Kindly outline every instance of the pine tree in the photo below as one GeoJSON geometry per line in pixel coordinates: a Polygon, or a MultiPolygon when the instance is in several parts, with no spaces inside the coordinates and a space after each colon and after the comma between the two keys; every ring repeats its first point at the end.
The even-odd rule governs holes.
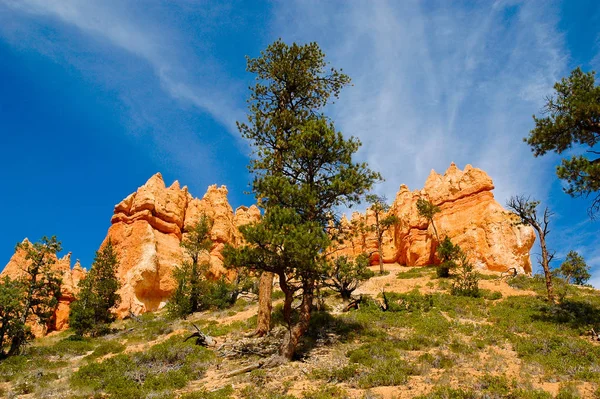
{"type": "Polygon", "coordinates": [[[524,140],[530,145],[535,157],[541,156],[551,151],[561,154],[568,151],[575,154],[567,158],[562,159],[561,165],[557,167],[557,176],[566,182],[565,192],[574,197],[596,194],[588,211],[592,219],[600,209],[600,159],[597,145],[600,140],[600,88],[595,81],[595,72],[584,73],[579,67],[572,71],[568,78],[564,78],[554,85],[555,96],[548,97],[543,112],[545,116],[539,118],[534,115],[535,127],[524,140]],[[576,155],[587,147],[586,154],[595,154],[595,158],[591,159],[588,155],[576,155]]]}
{"type": "Polygon", "coordinates": [[[343,255],[332,260],[329,269],[328,275],[323,285],[331,288],[340,293],[342,299],[346,300],[350,299],[353,291],[357,289],[362,282],[374,276],[374,272],[369,269],[369,256],[366,254],[361,254],[353,259],[343,255]]]}
{"type": "Polygon", "coordinates": [[[584,258],[575,251],[569,251],[564,261],[561,265],[559,269],[560,274],[565,278],[568,283],[572,283],[580,285],[585,284],[591,277],[589,272],[590,268],[585,262],[584,258]]]}
{"type": "Polygon", "coordinates": [[[432,226],[434,230],[435,236],[438,243],[440,242],[436,226],[435,227],[434,219],[434,215],[440,212],[440,208],[429,201],[423,198],[419,198],[416,203],[418,214],[422,217],[426,218],[432,226]]]}
{"type": "Polygon", "coordinates": [[[61,245],[55,236],[48,238],[44,236],[39,242],[31,244],[27,241],[17,244],[16,251],[21,250],[25,251],[25,265],[23,265],[23,276],[19,278],[19,282],[23,288],[20,298],[21,305],[18,309],[17,320],[12,324],[11,343],[8,355],[14,355],[20,352],[20,348],[31,338],[26,322],[36,322],[44,326],[48,324],[56,309],[60,295],[61,279],[51,267],[56,261],[56,255],[61,249],[61,245]]]}
{"type": "Polygon", "coordinates": [[[25,287],[20,280],[12,280],[7,276],[0,280],[0,360],[6,355],[4,348],[9,344],[12,338],[18,331],[26,329],[26,326],[22,324],[19,315],[23,314],[23,304],[22,299],[25,293],[25,287]]]}
{"type": "Polygon", "coordinates": [[[69,325],[78,335],[89,334],[93,336],[100,334],[106,329],[107,325],[114,321],[115,317],[111,310],[120,303],[120,296],[117,292],[120,287],[119,281],[116,274],[118,266],[117,255],[110,239],[106,245],[97,252],[90,271],[79,284],[80,291],[77,300],[71,304],[69,319],[69,325]]]}
{"type": "Polygon", "coordinates": [[[289,46],[279,40],[272,44],[256,59],[248,59],[248,70],[256,73],[258,82],[251,94],[249,124],[237,124],[243,136],[251,141],[255,151],[250,167],[254,175],[253,190],[265,214],[262,221],[240,228],[248,245],[235,250],[229,247],[226,254],[229,265],[273,273],[279,277],[279,284],[285,295],[283,314],[289,330],[280,349],[281,356],[291,360],[300,338],[308,327],[317,282],[326,272],[325,250],[331,242],[328,228],[333,220],[333,211],[339,206],[351,204],[359,200],[379,176],[368,169],[365,164],[352,162],[352,156],[359,148],[360,142],[353,138],[346,140],[320,112],[331,96],[337,97],[341,88],[349,83],[349,78],[333,68],[326,73],[324,55],[316,43],[289,46]],[[297,324],[292,321],[292,303],[295,293],[300,291],[302,297],[297,324]]]}
{"type": "MultiPolygon", "coordinates": [[[[288,147],[288,140],[303,123],[319,114],[320,110],[326,105],[331,96],[337,97],[342,87],[349,83],[349,77],[334,69],[325,72],[326,63],[322,52],[316,43],[288,46],[279,39],[272,44],[257,58],[247,58],[247,71],[256,74],[257,85],[250,90],[248,123],[237,123],[242,136],[253,142],[259,159],[252,161],[250,169],[258,175],[261,170],[268,170],[272,176],[283,176],[283,157],[288,147]],[[268,159],[268,165],[257,163],[260,159],[268,159]],[[259,153],[265,149],[270,153],[264,154],[259,153]]],[[[260,276],[258,317],[256,334],[262,336],[270,330],[272,282],[274,275],[267,271],[262,271],[260,276]]],[[[269,205],[264,197],[258,197],[264,209],[268,209],[269,205]]]]}
{"type": "Polygon", "coordinates": [[[368,230],[374,232],[376,236],[380,270],[380,274],[384,274],[383,253],[383,237],[386,231],[401,221],[397,216],[390,214],[386,214],[390,211],[390,206],[387,202],[386,196],[368,195],[365,200],[371,204],[370,209],[373,213],[375,219],[373,224],[367,227],[368,230]]]}
{"type": "Polygon", "coordinates": [[[207,292],[208,288],[205,276],[209,268],[210,264],[206,261],[202,261],[201,256],[208,253],[211,249],[213,244],[210,235],[212,229],[213,223],[212,219],[203,213],[197,222],[193,224],[180,244],[184,251],[187,257],[182,263],[174,272],[174,277],[177,283],[177,287],[168,304],[169,313],[173,316],[180,317],[185,317],[190,314],[204,309],[207,305],[201,301],[207,292]]]}

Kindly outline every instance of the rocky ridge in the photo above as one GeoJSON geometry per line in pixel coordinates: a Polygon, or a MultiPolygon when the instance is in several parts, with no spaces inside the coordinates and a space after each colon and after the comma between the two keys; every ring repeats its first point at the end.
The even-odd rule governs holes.
{"type": "Polygon", "coordinates": [[[214,222],[211,233],[211,238],[214,244],[209,254],[203,260],[210,261],[210,272],[214,277],[228,272],[223,267],[222,250],[227,243],[237,245],[243,241],[238,226],[260,219],[260,211],[256,206],[240,207],[234,212],[227,199],[228,189],[224,186],[211,185],[201,199],[192,197],[185,185],[182,189],[177,181],[167,188],[160,173],[157,173],[135,192],[116,205],[107,236],[103,244],[111,240],[119,257],[119,268],[118,275],[122,285],[120,292],[122,300],[118,310],[119,316],[125,316],[130,312],[137,314],[162,308],[176,287],[171,272],[180,264],[184,257],[180,242],[192,225],[197,222],[202,214],[209,216],[214,222]]]}
{"type": "MultiPolygon", "coordinates": [[[[210,262],[210,272],[213,277],[228,273],[223,266],[222,250],[226,244],[238,245],[244,242],[238,227],[260,219],[260,210],[255,206],[237,208],[234,212],[227,199],[227,187],[211,185],[202,198],[195,198],[176,181],[168,188],[159,172],[115,206],[110,228],[102,245],[111,240],[118,255],[121,303],[117,310],[119,317],[156,310],[162,308],[176,287],[172,271],[185,259],[180,243],[192,225],[204,214],[212,218],[214,222],[211,233],[213,247],[203,260],[210,262]]],[[[532,227],[516,225],[514,218],[493,198],[493,181],[483,170],[467,165],[463,171],[452,164],[442,176],[432,170],[423,189],[410,191],[406,185],[401,186],[389,211],[402,221],[384,235],[383,254],[384,262],[412,266],[421,266],[438,263],[435,252],[437,243],[432,229],[428,222],[417,214],[416,203],[419,198],[426,198],[442,209],[433,219],[441,238],[448,236],[466,251],[470,259],[478,268],[501,271],[515,266],[520,272],[531,273],[529,253],[535,239],[532,227]]],[[[54,266],[63,276],[62,296],[51,329],[63,329],[67,327],[69,307],[77,292],[77,284],[85,274],[78,261],[71,270],[71,253],[56,261],[54,266]]],[[[363,252],[372,253],[372,263],[378,262],[374,233],[361,233],[341,245],[336,253],[355,256],[363,252]]],[[[18,277],[24,260],[24,253],[17,250],[0,276],[18,277]]],[[[351,220],[341,220],[349,230],[353,221],[373,222],[374,215],[368,210],[366,214],[354,213],[351,220]]],[[[37,326],[36,333],[43,334],[47,327],[37,326]]]]}
{"type": "MultiPolygon", "coordinates": [[[[426,219],[418,215],[416,204],[419,198],[425,198],[440,208],[440,212],[433,219],[441,240],[447,235],[465,251],[476,267],[496,271],[505,271],[512,266],[522,273],[531,273],[531,263],[529,254],[535,240],[535,233],[530,226],[516,225],[514,216],[506,211],[494,198],[492,191],[494,187],[492,180],[483,170],[468,165],[461,171],[453,162],[442,176],[432,170],[422,190],[410,191],[406,185],[401,185],[389,212],[397,216],[401,222],[385,233],[383,241],[383,259],[385,263],[396,263],[409,266],[422,266],[439,263],[435,252],[437,244],[433,230],[426,219]]],[[[362,252],[372,253],[371,262],[378,262],[377,245],[374,233],[362,233],[341,245],[338,254],[356,255],[362,252]]],[[[374,214],[369,210],[364,214],[355,212],[350,220],[344,218],[341,222],[350,230],[352,224],[361,221],[369,225],[374,221],[374,214]]]]}

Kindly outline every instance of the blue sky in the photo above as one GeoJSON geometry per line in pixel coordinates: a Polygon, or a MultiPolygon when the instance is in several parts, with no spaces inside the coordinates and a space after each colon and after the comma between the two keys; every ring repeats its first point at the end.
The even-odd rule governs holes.
{"type": "Polygon", "coordinates": [[[3,228],[0,232],[0,266],[9,259],[16,243],[26,237],[37,241],[42,235],[57,235],[65,248],[88,267],[109,226],[113,206],[160,170],[168,184],[177,179],[196,196],[202,196],[209,184],[227,184],[232,207],[254,203],[248,194],[248,145],[239,137],[234,121],[245,119],[247,91],[254,77],[245,72],[245,55],[254,56],[280,36],[287,42],[318,41],[333,66],[344,69],[354,82],[327,111],[344,134],[358,136],[364,143],[358,155],[387,178],[375,191],[392,199],[401,183],[420,189],[431,169],[442,173],[453,160],[461,169],[468,163],[487,171],[496,183],[495,198],[502,204],[512,194],[525,193],[539,198],[555,212],[548,244],[557,251],[556,265],[571,248],[580,252],[593,268],[594,284],[600,287],[600,253],[599,222],[589,221],[586,212],[589,200],[568,198],[554,174],[556,155],[534,158],[522,139],[533,126],[531,115],[539,112],[554,83],[575,67],[600,71],[600,6],[595,0],[535,1],[313,1],[247,2],[167,1],[0,0],[0,175],[2,182],[3,228]]]}

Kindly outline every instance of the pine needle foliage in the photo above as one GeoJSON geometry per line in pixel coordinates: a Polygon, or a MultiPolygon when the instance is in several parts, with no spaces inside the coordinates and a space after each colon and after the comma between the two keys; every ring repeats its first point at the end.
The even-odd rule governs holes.
{"type": "Polygon", "coordinates": [[[120,303],[120,296],[117,291],[120,287],[120,283],[117,277],[118,261],[116,252],[110,239],[105,246],[96,253],[94,261],[90,270],[83,280],[79,284],[80,291],[76,301],[72,303],[69,316],[69,324],[76,334],[81,336],[87,334],[94,336],[98,335],[107,329],[108,325],[115,320],[115,315],[111,310],[120,303]]]}
{"type": "Polygon", "coordinates": [[[288,45],[278,39],[256,58],[248,58],[247,70],[256,75],[257,84],[250,90],[248,123],[237,123],[241,134],[251,142],[255,155],[249,167],[254,176],[252,189],[265,213],[260,223],[244,226],[241,230],[248,245],[236,250],[229,248],[226,252],[228,265],[271,272],[279,277],[280,286],[285,295],[284,306],[284,318],[288,325],[288,333],[283,342],[280,353],[283,357],[291,359],[300,338],[308,328],[315,290],[319,279],[327,272],[326,251],[331,242],[330,226],[336,224],[335,210],[341,206],[350,205],[358,201],[380,177],[363,163],[355,163],[351,158],[360,146],[359,140],[353,137],[346,139],[322,112],[331,97],[337,97],[342,88],[350,83],[350,77],[333,68],[328,68],[324,54],[316,43],[288,45]],[[292,322],[292,303],[295,293],[302,290],[299,322],[292,322]]]}
{"type": "Polygon", "coordinates": [[[552,151],[558,154],[575,149],[575,154],[568,158],[563,158],[556,170],[558,177],[566,182],[565,192],[574,197],[594,195],[589,211],[590,216],[594,218],[600,209],[600,159],[597,145],[600,140],[600,86],[596,84],[594,71],[585,73],[578,67],[572,71],[569,77],[563,79],[554,85],[555,95],[547,98],[542,117],[533,116],[535,127],[523,141],[530,145],[535,157],[540,156],[552,151]],[[584,148],[587,154],[576,154],[584,148]]]}
{"type": "MultiPolygon", "coordinates": [[[[33,337],[26,323],[33,322],[45,326],[49,324],[57,306],[60,293],[61,278],[51,267],[56,261],[56,255],[61,249],[61,245],[54,235],[49,238],[44,236],[40,241],[33,244],[26,240],[16,246],[15,251],[25,251],[25,261],[22,267],[22,274],[15,282],[5,278],[0,285],[0,296],[13,297],[4,304],[0,305],[5,327],[4,331],[3,344],[10,340],[10,348],[7,355],[15,355],[19,353],[24,345],[33,337]]],[[[3,346],[0,350],[0,357],[5,355],[3,346]]]]}

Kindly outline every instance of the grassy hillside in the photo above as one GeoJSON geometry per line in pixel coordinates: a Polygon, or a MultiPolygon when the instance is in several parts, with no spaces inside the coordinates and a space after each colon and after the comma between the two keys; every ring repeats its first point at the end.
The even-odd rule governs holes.
{"type": "Polygon", "coordinates": [[[492,273],[485,274],[480,284],[484,293],[479,299],[449,295],[449,281],[435,278],[435,270],[428,268],[407,269],[395,266],[388,275],[372,278],[359,291],[371,296],[358,310],[342,313],[343,304],[334,293],[325,292],[325,310],[314,313],[310,330],[303,342],[297,361],[276,368],[260,369],[230,377],[232,371],[254,363],[275,352],[281,332],[279,306],[275,307],[275,326],[271,337],[247,339],[244,334],[252,331],[255,321],[256,303],[242,299],[229,311],[197,313],[187,320],[170,320],[162,313],[144,315],[138,320],[127,320],[114,323],[114,333],[99,338],[78,340],[68,331],[37,340],[26,349],[26,354],[0,362],[0,397],[39,398],[305,398],[574,398],[600,398],[600,343],[593,341],[588,333],[590,327],[600,330],[600,292],[589,288],[565,286],[559,288],[564,298],[559,306],[544,301],[544,283],[536,278],[518,277],[507,281],[492,273]],[[217,346],[208,349],[194,345],[193,340],[182,342],[194,330],[192,323],[217,339],[217,346]],[[377,304],[382,288],[390,300],[390,309],[384,313],[377,304]]]}

